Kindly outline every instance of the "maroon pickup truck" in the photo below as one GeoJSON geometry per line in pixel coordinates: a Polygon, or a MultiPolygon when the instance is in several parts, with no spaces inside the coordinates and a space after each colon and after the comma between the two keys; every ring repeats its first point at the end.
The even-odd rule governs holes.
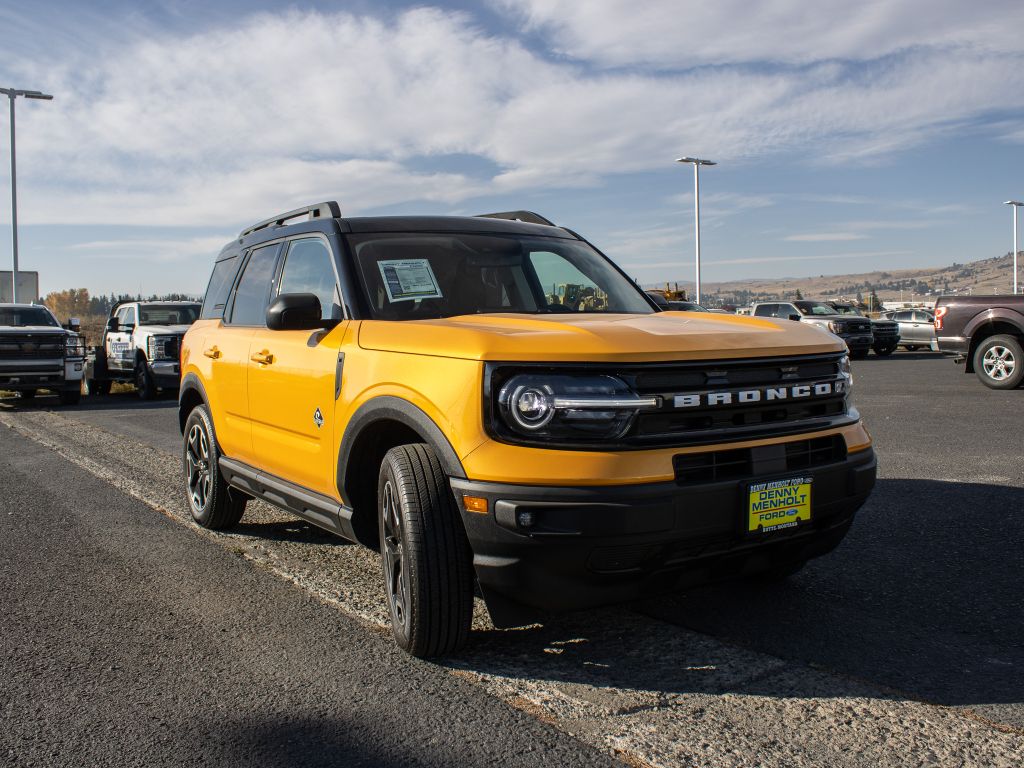
{"type": "Polygon", "coordinates": [[[942,296],[937,300],[935,310],[935,327],[939,350],[945,354],[954,356],[957,362],[966,362],[966,373],[974,372],[986,386],[996,389],[1012,389],[1020,386],[1024,378],[1024,295],[997,295],[993,296],[942,296]]]}

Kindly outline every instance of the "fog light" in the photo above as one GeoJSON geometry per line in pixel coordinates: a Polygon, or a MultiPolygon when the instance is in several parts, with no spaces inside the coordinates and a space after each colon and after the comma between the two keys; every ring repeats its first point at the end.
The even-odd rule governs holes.
{"type": "Polygon", "coordinates": [[[532,527],[535,521],[535,517],[532,511],[522,510],[517,513],[517,525],[521,528],[527,528],[532,527]]]}

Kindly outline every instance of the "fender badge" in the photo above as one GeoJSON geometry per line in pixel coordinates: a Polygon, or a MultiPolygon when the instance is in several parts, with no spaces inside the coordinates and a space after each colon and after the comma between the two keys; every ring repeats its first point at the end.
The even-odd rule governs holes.
{"type": "Polygon", "coordinates": [[[324,420],[320,409],[317,407],[313,416],[313,420],[315,424],[318,429],[322,427],[324,420]]]}

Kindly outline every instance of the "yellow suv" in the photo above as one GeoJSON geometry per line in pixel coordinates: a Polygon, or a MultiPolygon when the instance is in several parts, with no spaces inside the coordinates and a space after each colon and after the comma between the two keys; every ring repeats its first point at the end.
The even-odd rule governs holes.
{"type": "Polygon", "coordinates": [[[659,310],[631,279],[581,236],[524,210],[473,217],[343,217],[333,201],[288,212],[246,229],[217,256],[201,313],[182,341],[180,412],[185,486],[192,517],[202,526],[222,530],[238,523],[249,498],[267,501],[325,529],[380,551],[395,639],[416,656],[438,656],[457,650],[468,638],[476,587],[497,626],[517,626],[557,612],[634,599],[712,579],[742,576],[782,578],[838,544],[874,485],[876,465],[870,439],[849,399],[852,380],[846,347],[839,338],[817,327],[773,319],[659,310]]]}

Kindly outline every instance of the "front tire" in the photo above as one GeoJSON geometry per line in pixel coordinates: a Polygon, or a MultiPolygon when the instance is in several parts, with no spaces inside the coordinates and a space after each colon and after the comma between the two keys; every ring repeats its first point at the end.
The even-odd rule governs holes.
{"type": "Polygon", "coordinates": [[[89,396],[104,396],[109,395],[111,388],[111,381],[107,380],[91,379],[87,381],[87,388],[89,396]]]}
{"type": "Polygon", "coordinates": [[[378,518],[382,566],[395,640],[402,649],[414,656],[422,658],[443,656],[459,649],[467,641],[472,620],[473,600],[472,556],[445,473],[432,448],[424,443],[394,447],[388,451],[381,464],[378,486],[378,518]]]}
{"type": "Polygon", "coordinates": [[[890,355],[895,351],[895,347],[875,347],[874,350],[875,354],[881,356],[886,356],[890,355]]]}
{"type": "Polygon", "coordinates": [[[855,360],[865,359],[868,355],[870,351],[870,348],[862,348],[864,349],[851,350],[850,355],[851,359],[857,359],[855,360]]]}
{"type": "Polygon", "coordinates": [[[1004,390],[1017,388],[1024,380],[1024,351],[1018,338],[1007,335],[997,335],[985,339],[975,351],[973,360],[975,373],[982,382],[990,388],[1004,390]]]}
{"type": "Polygon", "coordinates": [[[916,345],[908,345],[905,347],[908,352],[915,352],[920,348],[916,345]]]}
{"type": "Polygon", "coordinates": [[[151,374],[147,362],[143,357],[139,357],[136,362],[134,374],[134,379],[139,398],[142,400],[150,400],[156,397],[158,391],[151,374]]]}
{"type": "Polygon", "coordinates": [[[199,405],[192,410],[185,424],[182,455],[186,494],[192,519],[202,527],[214,530],[224,530],[236,526],[244,514],[247,498],[244,494],[229,487],[220,472],[218,463],[220,452],[215,438],[212,421],[205,405],[199,405]]]}
{"type": "Polygon", "coordinates": [[[19,391],[19,398],[26,400],[32,400],[36,397],[37,391],[36,389],[27,389],[19,391]]]}

